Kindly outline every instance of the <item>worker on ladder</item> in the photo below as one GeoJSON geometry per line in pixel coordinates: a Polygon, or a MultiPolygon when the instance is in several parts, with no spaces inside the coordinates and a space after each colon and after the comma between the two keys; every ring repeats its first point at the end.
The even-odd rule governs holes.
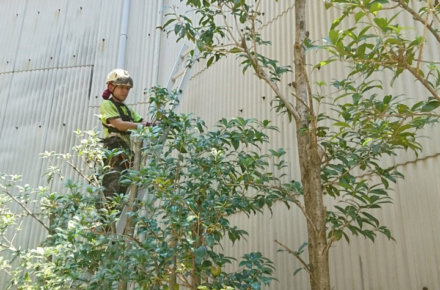
{"type": "Polygon", "coordinates": [[[143,120],[142,117],[124,103],[128,96],[130,90],[133,86],[133,81],[130,75],[126,70],[120,69],[114,69],[108,75],[106,81],[107,87],[102,96],[104,100],[100,106],[101,121],[104,128],[104,137],[103,142],[105,147],[110,150],[118,149],[122,150],[117,154],[106,159],[106,164],[111,167],[111,171],[105,174],[102,182],[106,199],[110,200],[115,194],[126,193],[127,186],[122,186],[120,182],[121,173],[130,167],[130,130],[152,125],[150,123],[143,120]]]}

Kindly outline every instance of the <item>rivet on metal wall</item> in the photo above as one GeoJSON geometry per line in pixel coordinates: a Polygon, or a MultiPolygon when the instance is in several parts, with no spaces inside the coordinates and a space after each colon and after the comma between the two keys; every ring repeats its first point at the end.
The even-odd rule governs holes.
{"type": "Polygon", "coordinates": [[[29,63],[31,60],[31,58],[29,58],[28,61],[29,63]]]}
{"type": "Polygon", "coordinates": [[[84,7],[80,6],[80,10],[84,9],[82,8],[84,7]]]}
{"type": "Polygon", "coordinates": [[[42,128],[42,125],[39,125],[39,128],[42,128]]]}
{"type": "Polygon", "coordinates": [[[9,61],[6,61],[6,64],[9,64],[9,61]]]}
{"type": "Polygon", "coordinates": [[[17,131],[19,127],[18,126],[14,127],[16,128],[17,131]]]}
{"type": "Polygon", "coordinates": [[[40,11],[37,11],[37,14],[40,14],[40,11]]]}
{"type": "Polygon", "coordinates": [[[95,98],[97,99],[98,97],[96,94],[95,98]]]}
{"type": "Polygon", "coordinates": [[[265,100],[266,98],[266,96],[262,96],[262,99],[265,100]]]}
{"type": "Polygon", "coordinates": [[[105,42],[105,38],[102,38],[102,42],[105,42]]]}
{"type": "Polygon", "coordinates": [[[51,60],[54,58],[51,56],[50,59],[51,60]]]}
{"type": "Polygon", "coordinates": [[[73,55],[73,58],[77,57],[75,56],[77,55],[73,55]]]}
{"type": "Polygon", "coordinates": [[[66,123],[61,124],[64,126],[66,126],[66,123]]]}
{"type": "Polygon", "coordinates": [[[17,14],[16,12],[16,16],[19,16],[18,12],[17,14]]]}
{"type": "Polygon", "coordinates": [[[240,112],[243,112],[243,109],[239,109],[240,112]]]}
{"type": "Polygon", "coordinates": [[[61,9],[58,9],[58,12],[61,12],[61,9]]]}

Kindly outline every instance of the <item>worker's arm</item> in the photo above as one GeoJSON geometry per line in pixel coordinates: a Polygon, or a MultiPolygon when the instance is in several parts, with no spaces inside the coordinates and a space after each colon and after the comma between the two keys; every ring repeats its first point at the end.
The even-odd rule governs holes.
{"type": "Polygon", "coordinates": [[[132,129],[137,129],[138,125],[139,124],[140,124],[144,127],[147,126],[147,122],[145,121],[144,121],[137,123],[129,121],[124,121],[120,118],[113,118],[108,120],[108,123],[120,131],[126,131],[132,129]]]}

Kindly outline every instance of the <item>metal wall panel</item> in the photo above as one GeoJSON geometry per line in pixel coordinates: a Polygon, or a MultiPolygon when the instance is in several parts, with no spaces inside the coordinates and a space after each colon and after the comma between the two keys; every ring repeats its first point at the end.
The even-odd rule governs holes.
{"type": "MultiPolygon", "coordinates": [[[[132,0],[129,13],[129,17],[125,66],[132,76],[134,84],[126,103],[134,108],[141,116],[147,116],[147,98],[145,94],[145,90],[153,85],[154,66],[154,57],[156,34],[162,32],[156,28],[158,5],[156,1],[150,1],[132,0]]],[[[91,92],[90,109],[99,114],[98,108],[102,100],[101,96],[102,92],[106,87],[105,80],[108,72],[116,67],[117,61],[116,57],[118,50],[120,27],[120,20],[115,22],[115,19],[120,19],[122,8],[118,9],[105,5],[108,10],[103,12],[104,16],[113,13],[113,17],[107,16],[103,18],[100,24],[99,34],[98,39],[106,39],[97,46],[96,58],[94,64],[94,81],[91,88],[91,92]]],[[[101,129],[100,128],[99,120],[96,118],[87,125],[101,129]]],[[[120,8],[121,1],[117,1],[120,8]]]]}
{"type": "MultiPolygon", "coordinates": [[[[116,67],[117,62],[118,48],[120,36],[121,16],[123,4],[123,0],[106,0],[105,2],[101,1],[100,5],[91,9],[100,11],[99,18],[99,22],[95,28],[97,31],[97,37],[94,41],[95,58],[93,61],[94,68],[93,77],[93,81],[91,85],[91,98],[89,103],[89,107],[92,108],[98,107],[102,100],[101,96],[103,91],[106,89],[105,80],[108,73],[109,72],[116,67]]],[[[87,125],[94,127],[99,126],[99,122],[97,118],[87,125]]]]}
{"type": "Polygon", "coordinates": [[[440,189],[438,182],[432,182],[427,174],[437,177],[440,173],[438,167],[439,157],[412,162],[399,168],[408,178],[399,182],[396,187],[393,196],[394,204],[386,206],[384,210],[379,212],[379,219],[389,226],[396,241],[389,241],[381,237],[374,244],[362,238],[353,238],[349,244],[344,242],[338,244],[332,249],[333,284],[337,285],[337,289],[424,289],[438,289],[440,285],[439,273],[440,253],[438,243],[440,228],[440,215],[437,209],[440,199],[438,193],[440,189]]]}
{"type": "MultiPolygon", "coordinates": [[[[66,152],[74,143],[73,130],[77,128],[101,128],[97,116],[106,74],[116,66],[123,0],[89,1],[56,1],[2,0],[0,4],[2,33],[8,37],[0,37],[0,151],[0,171],[23,174],[26,182],[35,185],[43,183],[40,177],[46,164],[38,158],[38,153],[47,150],[66,152]]],[[[424,130],[422,134],[430,138],[421,139],[426,150],[417,158],[410,154],[402,154],[385,162],[403,164],[399,167],[408,178],[396,186],[393,204],[378,213],[382,221],[392,229],[396,242],[391,242],[381,238],[374,244],[361,238],[353,238],[348,246],[344,241],[337,244],[331,249],[332,285],[335,289],[440,289],[440,249],[438,241],[440,234],[440,217],[438,211],[440,185],[437,181],[440,142],[438,126],[424,130]]],[[[268,119],[280,128],[280,133],[270,133],[271,140],[270,148],[284,147],[291,167],[286,171],[289,179],[300,179],[294,125],[284,116],[276,113],[269,107],[274,94],[249,71],[243,74],[235,57],[228,57],[206,70],[204,63],[200,62],[193,67],[193,75],[179,108],[182,112],[193,113],[205,119],[211,128],[221,117],[238,117],[268,119]]],[[[278,281],[270,289],[308,289],[308,277],[304,271],[293,277],[293,272],[300,264],[288,254],[279,252],[275,239],[293,249],[298,248],[307,239],[304,219],[297,210],[287,210],[283,204],[277,204],[272,215],[268,212],[251,218],[239,215],[232,217],[232,222],[249,231],[249,239],[225,246],[225,253],[239,257],[245,252],[261,251],[276,263],[278,281]]],[[[156,35],[160,34],[160,64],[158,70],[158,84],[165,85],[182,44],[156,29],[159,1],[131,0],[127,43],[126,68],[132,73],[135,84],[128,101],[142,116],[146,109],[144,89],[154,84],[153,73],[158,55],[154,54],[156,35]]],[[[265,13],[261,30],[263,36],[272,39],[273,45],[263,50],[280,60],[282,64],[289,64],[292,57],[294,36],[294,0],[279,1],[261,1],[265,13]]],[[[323,39],[336,11],[323,9],[323,1],[308,1],[308,25],[312,39],[323,39]]],[[[421,89],[407,75],[389,91],[420,95],[421,89]]],[[[24,246],[34,245],[45,234],[26,220],[26,226],[33,228],[19,237],[19,243],[24,246]]],[[[316,80],[330,81],[343,75],[345,68],[341,66],[323,69],[311,75],[316,80]]],[[[293,74],[283,77],[280,87],[283,92],[289,92],[288,83],[293,80],[293,74]]],[[[313,52],[308,55],[309,63],[315,63],[323,57],[322,53],[313,52]]],[[[182,3],[178,0],[164,1],[164,7],[182,3]]],[[[428,47],[426,53],[433,56],[436,48],[428,47]]],[[[378,75],[386,82],[391,78],[387,75],[378,75]]]]}
{"type": "MultiPolygon", "coordinates": [[[[22,175],[24,183],[36,187],[37,185],[46,186],[43,175],[46,171],[48,163],[39,157],[39,153],[46,151],[53,151],[63,153],[67,153],[75,142],[73,132],[76,128],[83,128],[88,118],[87,102],[89,90],[91,73],[91,66],[60,69],[49,69],[30,71],[25,71],[0,75],[0,79],[6,78],[10,80],[10,90],[13,99],[5,105],[4,116],[4,121],[1,125],[0,148],[0,172],[22,175]]],[[[16,245],[24,248],[36,246],[46,234],[45,230],[32,219],[24,219],[22,226],[24,230],[16,233],[16,245]]],[[[75,178],[74,171],[70,168],[66,168],[62,172],[71,178],[75,178]]],[[[38,211],[40,205],[36,203],[27,205],[32,210],[38,211]]],[[[4,283],[4,272],[0,276],[0,286],[4,283]]],[[[57,182],[58,187],[61,191],[61,186],[57,182]]]]}
{"type": "MultiPolygon", "coordinates": [[[[45,5],[39,1],[27,1],[25,8],[16,18],[23,18],[22,26],[19,33],[14,37],[19,37],[19,44],[15,52],[16,56],[15,62],[13,67],[15,71],[22,71],[47,67],[53,62],[53,58],[56,54],[59,41],[55,36],[61,36],[65,15],[59,11],[65,7],[66,1],[60,1],[55,7],[45,5]]],[[[3,13],[15,15],[14,10],[3,13]]]]}
{"type": "Polygon", "coordinates": [[[7,30],[2,30],[0,39],[0,43],[2,50],[0,57],[0,72],[8,71],[12,71],[14,66],[16,56],[16,52],[18,47],[24,20],[25,20],[24,14],[25,10],[25,0],[18,0],[16,1],[2,1],[1,5],[4,10],[0,19],[0,23],[1,27],[7,27],[7,30]]]}
{"type": "Polygon", "coordinates": [[[133,2],[132,16],[129,23],[129,33],[127,41],[127,47],[126,66],[134,78],[134,86],[130,93],[128,103],[133,105],[134,109],[142,116],[146,118],[148,111],[146,91],[152,86],[155,80],[153,80],[155,65],[155,58],[154,60],[156,34],[160,34],[161,30],[156,28],[157,20],[158,1],[146,1],[138,0],[133,2]]]}
{"type": "MultiPolygon", "coordinates": [[[[18,1],[0,1],[2,34],[0,38],[0,150],[0,172],[23,175],[23,182],[32,186],[45,185],[45,178],[41,176],[46,171],[47,161],[40,159],[39,154],[47,150],[63,153],[69,152],[76,141],[73,131],[77,129],[102,129],[97,116],[102,92],[105,88],[105,78],[108,72],[116,66],[120,33],[123,0],[90,1],[86,0],[70,1],[16,0],[18,1]]],[[[145,102],[141,103],[144,85],[150,85],[152,77],[152,67],[156,20],[155,15],[149,15],[150,10],[157,10],[157,2],[133,0],[130,7],[130,19],[127,45],[126,68],[132,72],[136,86],[132,92],[130,100],[137,110],[145,110],[145,102]]],[[[17,245],[24,248],[35,246],[46,233],[40,226],[30,219],[25,219],[22,226],[25,230],[19,232],[16,238],[17,245]]],[[[64,168],[63,173],[71,178],[76,176],[72,169],[64,168]]],[[[6,276],[0,272],[0,285],[4,285],[6,276]]],[[[61,183],[56,183],[56,189],[62,191],[61,183]]],[[[34,204],[30,208],[38,210],[39,204],[34,204]]]]}

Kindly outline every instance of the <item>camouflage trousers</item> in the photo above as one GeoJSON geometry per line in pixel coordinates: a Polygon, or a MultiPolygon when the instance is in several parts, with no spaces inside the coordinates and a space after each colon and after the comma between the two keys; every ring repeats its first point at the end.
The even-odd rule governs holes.
{"type": "Polygon", "coordinates": [[[121,184],[121,178],[126,170],[130,167],[130,159],[129,155],[128,147],[125,142],[118,137],[114,136],[104,139],[103,143],[108,150],[113,150],[115,149],[125,151],[125,153],[120,153],[106,159],[105,164],[110,167],[110,170],[104,174],[102,181],[103,191],[107,204],[111,203],[112,199],[117,195],[126,193],[128,186],[121,184]]]}

